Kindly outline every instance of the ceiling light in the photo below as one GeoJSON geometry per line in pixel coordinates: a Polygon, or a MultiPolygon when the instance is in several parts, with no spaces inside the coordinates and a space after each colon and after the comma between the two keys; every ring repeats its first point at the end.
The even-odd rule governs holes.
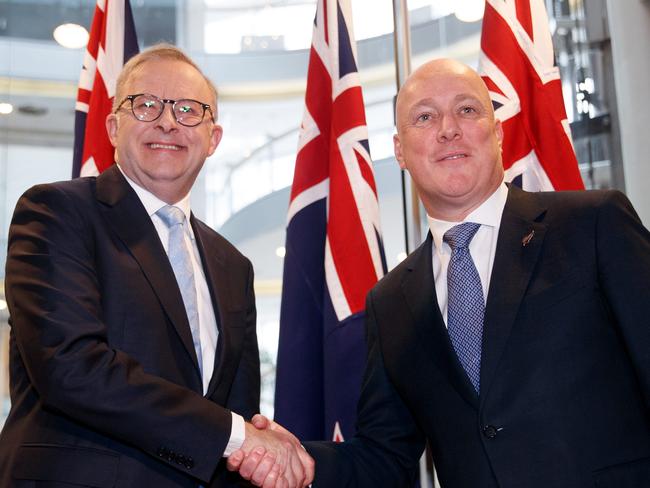
{"type": "Polygon", "coordinates": [[[65,23],[67,24],[62,24],[55,28],[53,35],[54,38],[61,46],[72,49],[77,49],[85,47],[87,44],[89,37],[88,31],[80,25],[72,23],[65,23]]]}
{"type": "Polygon", "coordinates": [[[0,103],[0,115],[7,115],[13,112],[13,108],[12,104],[8,103],[0,103]]]}
{"type": "Polygon", "coordinates": [[[0,310],[5,310],[7,307],[7,302],[5,300],[1,299],[0,300],[0,310]]]}
{"type": "Polygon", "coordinates": [[[275,252],[277,257],[284,258],[286,254],[286,248],[283,246],[281,246],[275,249],[277,250],[275,252]]]}
{"type": "Polygon", "coordinates": [[[482,19],[485,7],[485,0],[464,0],[456,3],[454,15],[460,20],[464,22],[475,22],[482,19]]]}

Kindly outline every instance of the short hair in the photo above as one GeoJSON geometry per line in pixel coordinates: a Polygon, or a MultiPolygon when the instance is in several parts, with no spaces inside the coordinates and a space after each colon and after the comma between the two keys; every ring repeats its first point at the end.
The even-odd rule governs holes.
{"type": "Polygon", "coordinates": [[[197,70],[202,77],[206,82],[213,95],[213,100],[210,104],[213,110],[213,117],[216,122],[217,118],[217,106],[218,92],[216,87],[212,81],[207,77],[193,60],[180,49],[173,45],[166,43],[159,43],[154,45],[134,56],[124,65],[117,79],[116,86],[116,90],[112,109],[114,113],[117,109],[119,104],[128,95],[124,93],[125,86],[136,70],[145,63],[156,60],[168,60],[184,62],[197,70]]]}

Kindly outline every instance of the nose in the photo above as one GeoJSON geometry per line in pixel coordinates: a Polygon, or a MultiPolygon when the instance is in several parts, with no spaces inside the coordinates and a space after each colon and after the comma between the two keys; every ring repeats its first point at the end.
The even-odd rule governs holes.
{"type": "Polygon", "coordinates": [[[165,102],[162,113],[158,119],[156,119],[156,125],[161,128],[164,132],[168,132],[173,130],[177,130],[178,126],[178,123],[174,114],[172,104],[166,103],[165,102]]]}
{"type": "Polygon", "coordinates": [[[437,138],[439,142],[446,142],[454,140],[460,138],[462,134],[462,131],[458,122],[456,118],[452,115],[445,115],[441,117],[437,138]]]}

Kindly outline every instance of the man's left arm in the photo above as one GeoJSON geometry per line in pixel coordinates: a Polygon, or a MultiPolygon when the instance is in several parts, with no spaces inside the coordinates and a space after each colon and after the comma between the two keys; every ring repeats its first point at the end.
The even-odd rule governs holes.
{"type": "Polygon", "coordinates": [[[599,283],[607,300],[607,304],[616,322],[615,326],[620,330],[641,385],[647,406],[650,407],[650,233],[643,225],[628,199],[620,191],[605,192],[605,197],[599,207],[596,224],[596,251],[599,283]]]}

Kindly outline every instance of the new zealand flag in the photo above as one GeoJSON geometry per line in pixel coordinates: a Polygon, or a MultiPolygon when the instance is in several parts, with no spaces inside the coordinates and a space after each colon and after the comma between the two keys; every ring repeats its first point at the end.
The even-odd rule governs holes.
{"type": "Polygon", "coordinates": [[[369,148],[362,92],[358,75],[350,5],[349,0],[318,0],[309,64],[304,114],[289,208],[283,281],[274,419],[304,440],[331,439],[340,441],[354,433],[357,403],[366,357],[365,334],[363,320],[366,293],[386,271],[379,228],[379,208],[369,148]]]}

